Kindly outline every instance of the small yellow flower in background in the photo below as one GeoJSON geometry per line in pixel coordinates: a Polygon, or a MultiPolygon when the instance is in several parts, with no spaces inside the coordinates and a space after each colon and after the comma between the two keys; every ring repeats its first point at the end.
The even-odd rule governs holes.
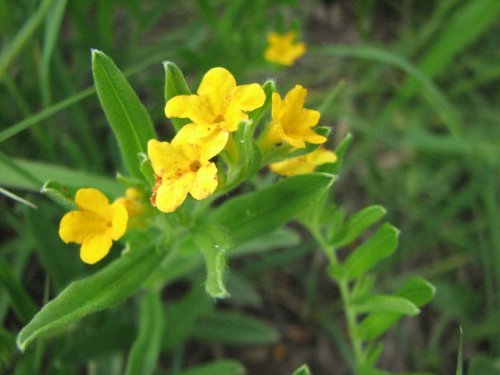
{"type": "Polygon", "coordinates": [[[219,66],[208,71],[204,76],[197,91],[197,95],[181,95],[174,97],[167,102],[165,108],[165,113],[167,117],[189,118],[194,123],[200,126],[197,130],[200,136],[206,136],[215,130],[231,132],[237,131],[240,121],[248,119],[247,113],[262,106],[265,100],[265,94],[260,84],[236,85],[235,79],[229,71],[219,66]]]}
{"type": "Polygon", "coordinates": [[[80,252],[80,256],[83,262],[90,264],[96,263],[107,255],[112,245],[112,241],[117,240],[125,234],[127,227],[128,216],[127,211],[123,204],[118,202],[109,205],[109,200],[103,193],[96,189],[92,188],[82,188],[77,191],[75,200],[78,210],[71,211],[64,215],[60,222],[59,231],[60,238],[66,243],[73,242],[81,245],[80,252]]]}
{"type": "Polygon", "coordinates": [[[272,93],[272,119],[266,139],[264,143],[278,143],[285,142],[296,148],[305,148],[305,141],[314,144],[320,144],[326,142],[327,138],[317,134],[311,128],[317,124],[321,114],[317,111],[304,108],[304,101],[308,91],[300,85],[296,85],[293,89],[289,91],[284,99],[277,93],[272,93]]]}
{"type": "Polygon", "coordinates": [[[152,140],[148,141],[148,153],[156,178],[156,184],[150,201],[162,212],[173,212],[180,206],[189,194],[198,200],[204,199],[215,191],[218,183],[217,176],[217,168],[215,163],[208,161],[223,150],[228,138],[228,132],[217,131],[206,137],[200,137],[197,131],[197,124],[186,124],[175,136],[171,143],[152,140]]]}
{"type": "Polygon", "coordinates": [[[267,37],[269,45],[264,54],[265,59],[271,62],[287,66],[291,66],[299,58],[305,53],[306,47],[304,42],[295,43],[296,33],[292,32],[282,35],[275,32],[270,32],[267,37]]]}
{"type": "Polygon", "coordinates": [[[335,153],[320,146],[318,149],[308,154],[292,158],[276,163],[270,164],[269,168],[276,173],[285,176],[290,176],[309,173],[313,172],[316,167],[325,163],[332,163],[336,161],[337,157],[335,153]]]}
{"type": "MultiPolygon", "coordinates": [[[[134,187],[130,187],[126,189],[125,196],[119,198],[115,200],[115,204],[117,202],[123,204],[123,205],[127,211],[129,219],[129,228],[131,224],[131,221],[142,215],[145,211],[144,200],[144,193],[140,190],[134,187]]],[[[139,222],[134,223],[139,225],[139,222]]]]}

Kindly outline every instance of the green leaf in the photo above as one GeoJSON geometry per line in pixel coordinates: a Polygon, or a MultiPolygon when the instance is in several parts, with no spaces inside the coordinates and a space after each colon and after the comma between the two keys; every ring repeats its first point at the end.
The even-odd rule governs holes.
{"type": "Polygon", "coordinates": [[[54,181],[47,181],[43,186],[40,191],[43,194],[47,196],[61,207],[67,210],[76,210],[76,205],[73,199],[71,198],[75,194],[69,194],[68,188],[64,186],[58,182],[54,181]]]}
{"type": "Polygon", "coordinates": [[[272,93],[277,92],[275,80],[273,79],[268,79],[262,86],[266,98],[264,104],[260,107],[256,109],[249,114],[249,117],[252,121],[254,125],[252,126],[257,127],[260,121],[271,106],[272,100],[272,93]]]}
{"type": "Polygon", "coordinates": [[[359,313],[370,313],[375,312],[394,313],[411,316],[417,315],[420,311],[416,305],[404,298],[388,295],[375,295],[362,302],[354,302],[350,305],[359,313]]]}
{"type": "Polygon", "coordinates": [[[229,233],[225,228],[219,225],[204,222],[197,225],[193,231],[194,240],[202,252],[205,259],[207,274],[206,284],[205,286],[206,290],[212,297],[219,298],[223,298],[229,296],[224,285],[224,274],[226,267],[226,261],[225,256],[227,251],[234,247],[234,242],[229,233]]]}
{"type": "MultiPolygon", "coordinates": [[[[165,85],[164,94],[165,102],[167,102],[172,98],[179,95],[190,95],[191,92],[186,82],[183,74],[180,68],[174,63],[169,61],[163,62],[165,73],[165,85]]],[[[182,118],[172,118],[171,120],[173,124],[176,131],[177,132],[186,124],[191,120],[182,118]]]]}
{"type": "Polygon", "coordinates": [[[273,343],[277,341],[279,337],[278,331],[273,327],[264,321],[238,313],[234,313],[222,311],[215,311],[207,315],[203,316],[196,324],[193,334],[196,339],[206,342],[212,342],[235,346],[248,345],[260,345],[273,343]]]}
{"type": "Polygon", "coordinates": [[[0,283],[7,292],[11,300],[13,310],[21,322],[26,322],[30,320],[36,312],[37,308],[35,304],[16,277],[12,274],[11,267],[0,256],[0,283]]]}
{"type": "Polygon", "coordinates": [[[371,206],[361,210],[356,213],[347,221],[346,225],[347,231],[339,238],[334,238],[332,245],[338,248],[343,247],[349,244],[355,240],[367,229],[378,221],[385,215],[386,211],[384,207],[380,206],[371,206]]]}
{"type": "Polygon", "coordinates": [[[182,375],[215,375],[213,374],[222,375],[245,375],[245,369],[242,364],[236,361],[232,360],[219,360],[211,363],[194,367],[184,371],[179,374],[182,375]]]}
{"type": "Polygon", "coordinates": [[[334,167],[333,168],[332,173],[337,174],[339,173],[343,160],[348,149],[351,143],[352,143],[353,137],[351,133],[348,133],[344,138],[342,141],[334,151],[337,157],[337,161],[334,163],[334,167]]]}
{"type": "Polygon", "coordinates": [[[334,182],[335,176],[330,174],[315,173],[290,177],[285,179],[274,185],[259,191],[239,196],[229,200],[216,209],[212,218],[228,229],[234,239],[239,243],[247,241],[273,231],[294,218],[316,200],[323,195],[334,182]]]}
{"type": "Polygon", "coordinates": [[[124,352],[130,348],[136,337],[137,332],[129,306],[123,305],[114,309],[104,312],[99,313],[93,321],[86,325],[84,330],[79,331],[77,335],[72,335],[65,338],[64,342],[58,342],[60,348],[52,362],[60,363],[72,366],[82,364],[91,360],[118,352],[124,352]]]}
{"type": "Polygon", "coordinates": [[[310,370],[306,364],[305,364],[301,366],[292,373],[292,375],[312,375],[312,374],[310,370]]]}
{"type": "Polygon", "coordinates": [[[347,259],[342,267],[343,271],[349,281],[357,278],[368,271],[375,266],[381,261],[391,255],[395,250],[397,246],[399,230],[387,223],[381,226],[375,233],[374,235],[356,249],[354,251],[347,259]]]}
{"type": "Polygon", "coordinates": [[[117,67],[111,59],[102,52],[97,50],[92,50],[92,66],[94,79],[98,96],[109,123],[113,131],[118,143],[124,163],[131,174],[137,178],[141,178],[142,176],[139,166],[138,153],[147,153],[147,142],[156,137],[152,122],[146,110],[121,71],[117,67]]]}
{"type": "Polygon", "coordinates": [[[260,151],[253,139],[253,133],[255,126],[252,122],[245,121],[240,123],[239,130],[231,136],[233,137],[231,141],[236,153],[236,159],[235,163],[238,167],[238,181],[242,181],[254,175],[260,168],[262,159],[260,151]]]}
{"type": "Polygon", "coordinates": [[[44,181],[53,180],[57,181],[64,185],[76,188],[84,186],[92,186],[108,194],[117,196],[123,193],[123,187],[113,179],[106,177],[51,164],[18,159],[11,159],[9,165],[0,160],[0,184],[4,186],[35,191],[39,191],[44,181]],[[40,184],[30,179],[29,175],[35,176],[40,180],[40,184]]]}
{"type": "Polygon", "coordinates": [[[399,296],[405,298],[409,300],[419,307],[420,307],[430,302],[435,295],[436,289],[433,285],[424,279],[416,276],[414,276],[405,283],[395,294],[399,296]]]}
{"type": "Polygon", "coordinates": [[[21,331],[17,338],[17,346],[24,351],[29,343],[40,336],[94,312],[108,308],[121,302],[137,290],[159,264],[165,255],[150,247],[142,249],[133,250],[125,254],[105,268],[90,277],[72,283],[52,301],[45,305],[21,331]]]}
{"type": "Polygon", "coordinates": [[[299,244],[301,240],[300,235],[292,229],[286,227],[282,227],[272,232],[237,246],[237,247],[230,252],[230,256],[243,256],[251,254],[258,254],[281,248],[287,248],[295,246],[299,244]]]}
{"type": "MultiPolygon", "coordinates": [[[[433,297],[435,293],[435,289],[433,285],[421,278],[417,277],[413,277],[406,282],[395,294],[397,296],[410,301],[417,307],[421,307],[429,302],[433,297]]],[[[396,323],[403,315],[396,313],[374,313],[367,316],[361,323],[359,327],[359,330],[362,337],[368,340],[373,340],[385,332],[396,323]]]]}
{"type": "Polygon", "coordinates": [[[50,214],[54,208],[50,201],[42,204],[39,210],[28,212],[29,235],[36,241],[37,256],[42,265],[44,270],[51,280],[51,285],[58,293],[72,281],[82,276],[84,272],[84,265],[79,258],[76,251],[64,243],[59,237],[57,231],[54,227],[53,223],[54,215],[50,214]]]}
{"type": "Polygon", "coordinates": [[[164,345],[165,349],[170,350],[182,346],[190,337],[195,328],[195,323],[201,316],[210,312],[213,308],[214,302],[201,287],[195,286],[177,303],[170,303],[167,308],[164,336],[164,345]]]}
{"type": "Polygon", "coordinates": [[[161,295],[159,292],[148,292],[143,298],[141,302],[140,317],[139,334],[130,351],[127,362],[126,375],[152,375],[157,367],[157,363],[161,349],[164,325],[164,316],[161,295]]]}

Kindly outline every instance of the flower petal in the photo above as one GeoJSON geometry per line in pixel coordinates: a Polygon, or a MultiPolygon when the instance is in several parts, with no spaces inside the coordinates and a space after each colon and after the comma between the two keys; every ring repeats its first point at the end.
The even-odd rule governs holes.
{"type": "Polygon", "coordinates": [[[88,264],[94,264],[103,258],[108,254],[112,244],[111,236],[109,230],[104,233],[87,237],[82,244],[80,251],[80,257],[82,261],[88,264]]]}
{"type": "Polygon", "coordinates": [[[166,103],[165,110],[165,115],[169,118],[173,117],[184,118],[188,118],[197,124],[209,126],[211,123],[214,116],[211,112],[211,110],[198,95],[180,95],[172,98],[166,103]]]}
{"type": "Polygon", "coordinates": [[[158,209],[163,212],[173,212],[182,204],[193,184],[195,177],[194,173],[183,174],[179,179],[173,179],[163,180],[157,192],[155,203],[158,209]]]}
{"type": "Polygon", "coordinates": [[[230,106],[230,110],[236,107],[241,111],[246,111],[246,112],[254,110],[260,107],[264,104],[265,100],[265,94],[263,88],[258,84],[254,83],[254,84],[241,85],[236,87],[233,91],[230,106]]]}
{"type": "Polygon", "coordinates": [[[212,194],[215,190],[218,184],[217,173],[217,166],[213,163],[208,163],[207,165],[203,166],[197,171],[195,179],[193,183],[193,187],[191,188],[190,193],[195,199],[199,200],[203,199],[212,194]]]}
{"type": "Polygon", "coordinates": [[[307,162],[311,162],[315,164],[315,165],[319,165],[327,163],[333,163],[338,160],[337,159],[337,155],[332,151],[326,149],[322,147],[320,147],[311,153],[307,155],[306,156],[307,162]]]}
{"type": "Polygon", "coordinates": [[[104,218],[108,218],[110,215],[110,207],[108,198],[104,194],[98,190],[94,188],[82,188],[77,191],[75,198],[75,202],[80,209],[80,210],[93,212],[98,215],[102,216],[104,218]]]}
{"type": "Polygon", "coordinates": [[[212,114],[216,116],[224,114],[225,110],[223,110],[227,107],[229,98],[232,91],[236,86],[236,82],[232,74],[224,68],[220,67],[216,67],[209,70],[204,76],[197,91],[198,95],[208,102],[208,106],[212,109],[212,114]]]}
{"type": "Polygon", "coordinates": [[[120,202],[116,202],[111,205],[112,213],[112,239],[117,240],[123,236],[127,230],[128,214],[127,210],[124,204],[120,202]]]}
{"type": "Polygon", "coordinates": [[[203,141],[200,156],[201,161],[207,161],[212,158],[218,154],[223,150],[227,143],[229,135],[229,133],[225,131],[214,131],[210,136],[206,137],[203,141]]]}
{"type": "Polygon", "coordinates": [[[72,242],[80,244],[89,236],[101,233],[106,230],[106,223],[104,219],[92,212],[86,211],[87,212],[77,211],[71,211],[66,213],[61,220],[59,228],[59,236],[65,243],[72,242]]]}
{"type": "Polygon", "coordinates": [[[182,170],[186,163],[183,155],[179,155],[169,142],[161,142],[153,139],[148,141],[148,156],[151,162],[154,171],[157,176],[166,176],[175,175],[178,171],[182,170]]]}
{"type": "Polygon", "coordinates": [[[326,142],[327,140],[327,138],[316,133],[313,130],[309,129],[308,129],[303,138],[308,142],[314,144],[321,144],[326,142]]]}

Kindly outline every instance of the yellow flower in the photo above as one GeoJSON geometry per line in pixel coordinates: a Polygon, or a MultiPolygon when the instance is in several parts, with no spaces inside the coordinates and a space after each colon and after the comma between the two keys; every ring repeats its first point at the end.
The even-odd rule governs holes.
{"type": "Polygon", "coordinates": [[[171,143],[152,140],[148,141],[148,153],[156,178],[156,182],[151,201],[161,212],[172,212],[183,203],[189,193],[197,200],[203,199],[213,193],[218,183],[216,165],[208,160],[221,152],[227,142],[228,132],[215,131],[207,137],[200,137],[196,130],[197,124],[186,124],[175,136],[171,143]]]}
{"type": "Polygon", "coordinates": [[[292,32],[282,35],[275,32],[270,32],[267,37],[269,45],[264,54],[265,59],[271,62],[287,66],[291,66],[299,58],[305,53],[306,47],[305,43],[294,43],[296,38],[296,33],[292,32]]]}
{"type": "Polygon", "coordinates": [[[142,203],[144,198],[144,194],[138,189],[133,187],[129,187],[126,191],[124,196],[117,199],[114,201],[123,204],[127,211],[129,218],[141,215],[144,211],[144,207],[142,203]]]}
{"type": "Polygon", "coordinates": [[[326,142],[327,138],[317,134],[311,128],[317,124],[321,114],[317,111],[304,108],[304,101],[308,91],[300,85],[296,85],[293,89],[288,92],[283,101],[278,93],[272,93],[272,121],[266,138],[265,143],[280,143],[284,141],[296,148],[305,148],[305,142],[316,144],[320,144],[326,142]]]}
{"type": "Polygon", "coordinates": [[[285,176],[291,176],[313,172],[316,167],[325,163],[332,163],[336,161],[337,157],[334,152],[327,150],[320,146],[318,149],[308,154],[292,158],[276,163],[270,164],[269,168],[276,173],[285,176]]]}
{"type": "Polygon", "coordinates": [[[265,94],[260,84],[237,85],[235,80],[231,73],[224,68],[216,67],[208,71],[204,76],[200,84],[196,95],[181,95],[174,97],[167,102],[165,108],[165,113],[167,117],[189,118],[194,123],[200,126],[197,130],[201,136],[206,136],[214,130],[221,130],[229,132],[237,131],[240,121],[248,119],[247,113],[262,106],[265,100],[265,94]]]}
{"type": "Polygon", "coordinates": [[[110,204],[107,197],[97,189],[91,188],[82,188],[77,191],[75,200],[78,210],[71,211],[64,215],[60,222],[59,233],[60,238],[66,243],[73,242],[81,245],[80,252],[80,256],[83,262],[90,264],[96,263],[107,255],[112,245],[112,241],[117,240],[123,236],[126,231],[128,218],[127,210],[122,203],[118,202],[110,204]]]}

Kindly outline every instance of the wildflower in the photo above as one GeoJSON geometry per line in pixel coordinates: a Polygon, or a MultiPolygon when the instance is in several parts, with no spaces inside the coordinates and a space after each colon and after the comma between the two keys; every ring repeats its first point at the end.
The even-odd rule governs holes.
{"type": "Polygon", "coordinates": [[[308,154],[292,158],[276,163],[270,164],[269,168],[276,173],[285,176],[291,176],[313,172],[316,167],[325,163],[332,163],[336,161],[337,157],[334,152],[327,150],[320,146],[318,149],[308,154]]]}
{"type": "Polygon", "coordinates": [[[292,32],[282,35],[275,32],[270,32],[267,37],[269,45],[264,54],[265,59],[271,62],[287,66],[291,66],[299,58],[305,53],[306,47],[305,43],[302,42],[298,43],[294,43],[296,38],[296,33],[292,32]]]}
{"type": "Polygon", "coordinates": [[[197,130],[201,136],[206,136],[215,129],[229,132],[237,131],[240,121],[248,119],[247,113],[262,106],[265,100],[265,94],[261,86],[257,84],[250,84],[237,86],[234,78],[229,71],[221,67],[216,67],[208,71],[204,76],[197,91],[197,95],[183,95],[175,96],[166,103],[165,112],[167,117],[189,118],[192,122],[200,126],[197,130]]]}
{"type": "Polygon", "coordinates": [[[117,199],[114,201],[120,203],[124,206],[127,211],[129,219],[128,223],[129,227],[134,226],[141,226],[144,222],[138,218],[146,211],[143,203],[144,199],[144,194],[141,190],[134,187],[129,187],[126,191],[124,196],[117,199]]]}
{"type": "Polygon", "coordinates": [[[186,124],[175,136],[171,143],[152,140],[148,141],[148,153],[156,178],[156,184],[150,201],[162,212],[172,212],[183,203],[189,193],[197,200],[203,199],[213,193],[218,183],[216,165],[208,160],[220,153],[226,144],[228,136],[228,132],[214,132],[206,137],[200,137],[196,130],[197,124],[186,124]]]}
{"type": "Polygon", "coordinates": [[[321,114],[317,111],[304,108],[304,101],[308,91],[300,85],[296,85],[293,89],[289,91],[283,101],[278,93],[272,93],[272,119],[266,139],[265,143],[280,143],[284,141],[296,148],[305,148],[305,142],[316,144],[320,144],[326,142],[327,138],[317,134],[311,128],[317,124],[321,114]]]}
{"type": "Polygon", "coordinates": [[[112,245],[112,241],[117,240],[123,236],[126,231],[128,218],[127,210],[122,203],[117,202],[110,205],[107,197],[103,193],[96,189],[92,188],[82,188],[77,191],[75,200],[78,210],[71,211],[65,214],[61,220],[59,230],[59,236],[66,243],[73,242],[81,245],[80,252],[80,256],[83,262],[90,264],[96,263],[107,255],[112,245]]]}

